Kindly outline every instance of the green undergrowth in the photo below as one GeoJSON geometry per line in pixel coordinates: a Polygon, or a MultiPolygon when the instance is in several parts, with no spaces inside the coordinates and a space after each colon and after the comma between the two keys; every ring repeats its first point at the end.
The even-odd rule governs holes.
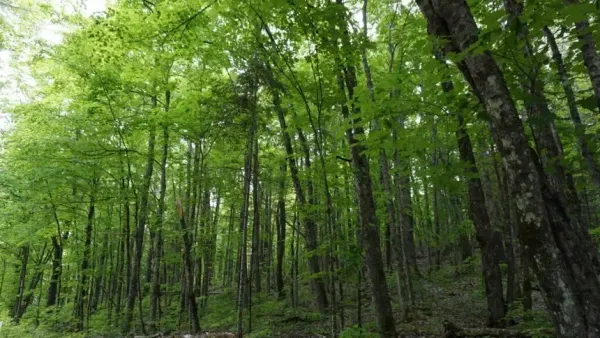
{"type": "MultiPolygon", "coordinates": [[[[447,320],[459,327],[484,327],[486,319],[486,309],[479,257],[473,257],[458,265],[447,265],[428,271],[422,268],[423,274],[412,279],[416,305],[407,313],[402,311],[398,303],[397,289],[394,283],[395,278],[390,275],[388,281],[399,331],[403,333],[418,332],[433,336],[443,336],[443,322],[447,320]]],[[[331,327],[329,316],[318,312],[313,305],[308,284],[301,288],[298,305],[292,306],[289,295],[280,301],[272,294],[253,294],[251,324],[249,320],[250,309],[244,309],[244,331],[248,332],[250,325],[252,329],[246,336],[251,338],[268,337],[330,337],[331,327]]],[[[0,337],[80,338],[87,337],[120,337],[120,325],[110,324],[107,309],[99,309],[89,319],[89,330],[81,333],[73,333],[72,307],[68,305],[57,310],[28,311],[18,326],[11,323],[6,310],[0,315],[0,319],[4,324],[0,330],[0,337]]],[[[222,289],[212,292],[206,307],[200,310],[200,321],[203,329],[212,332],[237,332],[236,293],[234,289],[222,289]]],[[[345,325],[340,334],[340,338],[378,338],[368,285],[363,285],[361,326],[358,325],[358,314],[356,285],[345,289],[345,325]]],[[[513,328],[526,331],[536,338],[548,337],[551,325],[538,292],[534,292],[534,310],[524,312],[520,302],[515,302],[506,318],[514,324],[513,328]]],[[[179,327],[180,314],[178,301],[163,305],[163,316],[159,324],[160,332],[167,335],[188,331],[186,326],[179,327]]],[[[136,310],[134,321],[135,332],[140,335],[139,316],[136,310]]],[[[113,313],[112,323],[116,319],[113,313]]],[[[146,320],[146,328],[150,325],[146,320]]],[[[183,318],[184,324],[188,318],[183,318]]]]}

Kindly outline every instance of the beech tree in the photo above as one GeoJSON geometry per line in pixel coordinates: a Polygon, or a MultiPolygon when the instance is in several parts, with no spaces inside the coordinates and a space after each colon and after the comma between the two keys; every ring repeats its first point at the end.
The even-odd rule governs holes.
{"type": "Polygon", "coordinates": [[[512,336],[600,337],[600,262],[598,258],[600,199],[596,127],[600,106],[597,9],[593,1],[339,0],[113,1],[94,14],[80,4],[0,0],[2,82],[0,86],[0,232],[0,334],[8,336],[142,336],[191,334],[201,336],[315,336],[512,336]]]}

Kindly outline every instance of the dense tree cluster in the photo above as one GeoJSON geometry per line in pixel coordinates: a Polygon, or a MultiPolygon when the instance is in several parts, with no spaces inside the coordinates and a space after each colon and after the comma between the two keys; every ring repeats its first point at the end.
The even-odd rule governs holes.
{"type": "MultiPolygon", "coordinates": [[[[477,257],[485,297],[487,325],[500,329],[516,323],[515,308],[532,311],[532,285],[537,285],[557,337],[599,337],[600,329],[600,263],[594,236],[599,236],[600,188],[597,127],[600,108],[599,3],[589,0],[470,1],[460,0],[153,0],[119,0],[90,17],[55,12],[43,3],[37,15],[67,27],[61,44],[41,45],[22,35],[3,36],[3,47],[18,51],[35,82],[24,103],[2,107],[12,121],[0,140],[0,307],[12,330],[48,336],[70,334],[117,336],[171,331],[196,333],[212,327],[227,327],[239,334],[256,332],[260,302],[275,302],[289,308],[315,312],[327,325],[327,336],[338,337],[346,328],[372,320],[379,337],[392,338],[419,312],[420,283],[430,272],[477,257]]],[[[0,1],[0,23],[37,20],[24,6],[38,6],[33,3],[11,5],[0,1]]]]}

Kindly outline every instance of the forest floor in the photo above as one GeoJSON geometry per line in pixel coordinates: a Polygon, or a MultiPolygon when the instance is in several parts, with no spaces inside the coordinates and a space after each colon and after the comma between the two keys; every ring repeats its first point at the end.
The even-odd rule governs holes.
{"type": "MultiPolygon", "coordinates": [[[[447,337],[444,324],[449,323],[458,328],[485,329],[487,313],[481,276],[481,269],[478,259],[473,259],[463,264],[452,266],[445,266],[435,271],[428,271],[426,265],[421,266],[422,275],[414,278],[415,305],[409,314],[403,314],[394,301],[399,336],[407,338],[426,337],[447,337]]],[[[285,302],[277,302],[257,300],[253,312],[253,330],[246,337],[322,338],[330,336],[330,320],[312,311],[309,295],[302,295],[303,303],[293,309],[285,302]]],[[[377,337],[369,292],[363,294],[361,312],[360,327],[355,290],[347,297],[344,329],[341,334],[340,338],[373,338],[377,337]]],[[[551,327],[544,311],[540,293],[533,291],[534,308],[525,320],[522,309],[518,306],[509,313],[514,325],[505,332],[520,332],[519,335],[535,337],[551,337],[551,327]]],[[[213,299],[207,310],[203,321],[207,330],[211,333],[205,337],[214,338],[229,337],[234,330],[229,320],[219,323],[213,319],[220,314],[213,312],[220,307],[218,300],[213,299]]],[[[393,297],[397,297],[394,281],[390,276],[389,283],[393,297]]],[[[229,313],[222,318],[233,319],[229,310],[221,309],[229,313]]]]}
{"type": "MultiPolygon", "coordinates": [[[[487,314],[479,258],[475,257],[457,266],[445,261],[440,269],[428,269],[429,265],[424,262],[419,263],[421,274],[413,278],[414,304],[409,314],[402,312],[398,303],[397,289],[392,275],[387,276],[394,307],[399,337],[407,338],[428,337],[480,337],[491,336],[502,337],[507,335],[477,335],[478,330],[485,329],[487,314]],[[449,336],[445,329],[449,322],[456,328],[474,329],[468,334],[449,336]]],[[[291,338],[318,338],[331,337],[331,318],[320,313],[314,308],[307,279],[303,277],[298,302],[292,306],[289,285],[285,299],[279,301],[272,295],[261,294],[253,295],[251,312],[247,308],[244,314],[244,336],[250,338],[272,337],[291,338]]],[[[184,328],[179,328],[179,305],[174,302],[167,304],[160,325],[162,332],[137,338],[233,338],[237,329],[236,294],[235,289],[216,288],[211,290],[207,305],[200,313],[200,322],[205,333],[197,335],[187,335],[184,328]]],[[[37,315],[24,318],[19,326],[5,325],[0,333],[0,337],[68,338],[112,338],[120,336],[120,326],[106,322],[106,312],[99,311],[90,318],[89,329],[85,332],[68,334],[59,327],[67,328],[72,309],[66,308],[57,317],[45,318],[41,312],[38,326],[37,315]]],[[[346,275],[344,286],[344,322],[340,333],[339,338],[378,338],[369,289],[364,280],[359,290],[356,275],[346,275]]],[[[533,291],[533,309],[526,316],[518,305],[507,315],[515,325],[500,333],[519,332],[516,337],[527,337],[538,338],[553,337],[550,325],[539,292],[533,291]]]]}

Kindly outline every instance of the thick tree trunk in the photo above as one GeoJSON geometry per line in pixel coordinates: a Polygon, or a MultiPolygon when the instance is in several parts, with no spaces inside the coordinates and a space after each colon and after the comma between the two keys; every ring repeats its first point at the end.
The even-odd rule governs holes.
{"type": "MultiPolygon", "coordinates": [[[[529,126],[530,126],[541,162],[546,169],[546,184],[552,189],[554,194],[561,202],[570,218],[583,224],[578,198],[570,175],[561,160],[563,156],[562,143],[556,132],[556,128],[544,92],[544,83],[538,79],[539,68],[523,67],[525,74],[520,85],[529,97],[525,102],[527,110],[529,126]]],[[[529,41],[527,25],[519,20],[524,8],[523,2],[518,2],[514,0],[504,0],[505,6],[509,15],[509,21],[514,29],[517,36],[523,45],[522,50],[525,59],[529,59],[533,54],[533,49],[529,41]]]]}
{"type": "MultiPolygon", "coordinates": [[[[589,239],[565,213],[565,207],[548,186],[535,154],[530,151],[520,119],[501,72],[490,53],[467,54],[465,60],[468,70],[465,75],[484,102],[490,123],[491,132],[504,161],[512,196],[516,202],[519,219],[519,237],[531,261],[559,336],[596,336],[600,334],[600,323],[595,319],[599,317],[600,289],[597,274],[597,260],[596,253],[589,244],[589,239]]],[[[477,41],[479,32],[468,6],[464,0],[419,0],[418,4],[427,19],[430,33],[440,37],[451,37],[451,43],[461,51],[466,51],[477,41]]]]}

